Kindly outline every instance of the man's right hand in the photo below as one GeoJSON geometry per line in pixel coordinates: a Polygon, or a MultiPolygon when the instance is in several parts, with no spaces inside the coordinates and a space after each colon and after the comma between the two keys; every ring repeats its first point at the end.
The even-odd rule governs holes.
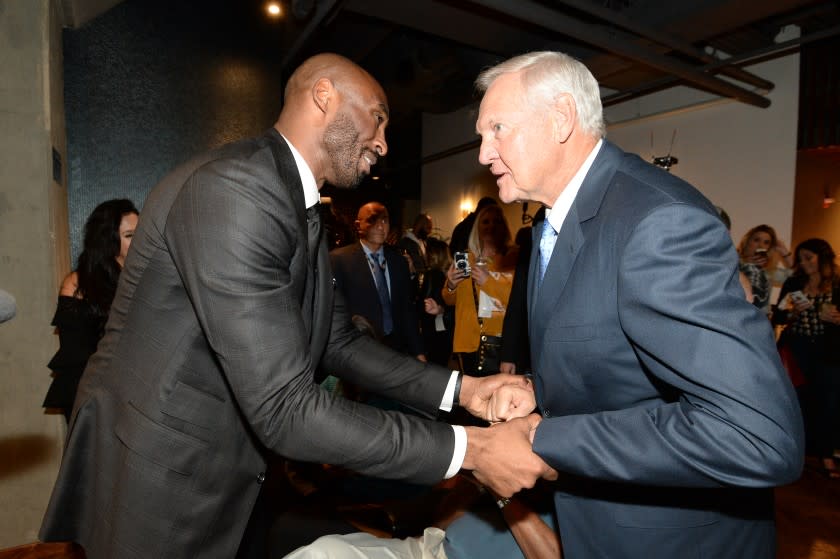
{"type": "Polygon", "coordinates": [[[500,374],[483,377],[472,377],[464,374],[459,397],[460,405],[474,416],[490,421],[498,421],[524,417],[531,413],[536,407],[536,402],[532,384],[530,379],[524,376],[500,374]]]}
{"type": "Polygon", "coordinates": [[[533,433],[542,418],[537,413],[530,416],[493,425],[488,428],[466,427],[468,443],[463,468],[471,470],[478,480],[502,497],[509,497],[523,489],[533,487],[537,479],[542,478],[550,480],[557,479],[557,472],[532,451],[533,433]]]}

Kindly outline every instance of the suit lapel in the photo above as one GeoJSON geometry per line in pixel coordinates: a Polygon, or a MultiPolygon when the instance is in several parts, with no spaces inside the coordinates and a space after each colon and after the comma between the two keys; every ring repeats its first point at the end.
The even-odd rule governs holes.
{"type": "MultiPolygon", "coordinates": [[[[584,236],[581,228],[577,210],[577,204],[573,203],[560,230],[542,282],[536,289],[536,300],[533,317],[539,316],[538,312],[552,309],[563,292],[575,261],[584,243],[584,236]]],[[[539,284],[539,271],[538,266],[534,273],[539,284]]],[[[536,244],[539,248],[539,238],[536,244]]]]}
{"type": "MultiPolygon", "coordinates": [[[[529,274],[529,310],[534,320],[529,320],[529,324],[541,323],[552,313],[566,287],[574,265],[586,242],[586,237],[582,224],[596,216],[605,195],[611,184],[622,155],[622,151],[605,140],[582,184],[558,234],[557,240],[542,283],[539,283],[539,245],[542,227],[532,232],[535,249],[532,253],[529,274]]],[[[531,332],[533,340],[535,332],[531,332]]]]}
{"type": "MultiPolygon", "coordinates": [[[[316,319],[324,319],[320,314],[326,312],[324,307],[328,299],[331,304],[331,293],[324,299],[332,285],[329,280],[330,268],[322,230],[320,248],[317,252],[319,262],[313,262],[309,248],[305,201],[299,173],[292,154],[284,138],[272,127],[266,134],[271,141],[269,142],[278,172],[281,187],[285,186],[295,212],[298,235],[298,244],[305,251],[306,263],[306,277],[301,304],[303,322],[310,338],[311,349],[322,347],[315,344],[312,334],[324,329],[316,323],[316,319]],[[325,265],[322,256],[327,259],[325,265]]],[[[318,363],[313,354],[313,363],[318,363]]]]}

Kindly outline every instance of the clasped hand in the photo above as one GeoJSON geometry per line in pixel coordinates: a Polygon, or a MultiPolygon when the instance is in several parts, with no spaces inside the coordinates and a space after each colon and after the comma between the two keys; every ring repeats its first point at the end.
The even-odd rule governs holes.
{"type": "Polygon", "coordinates": [[[509,497],[523,489],[532,487],[539,478],[552,480],[557,478],[558,473],[533,452],[532,445],[536,429],[542,419],[540,415],[532,413],[536,406],[532,383],[527,377],[503,374],[482,378],[464,377],[461,394],[461,402],[471,413],[493,423],[490,428],[466,427],[468,442],[463,467],[470,470],[479,481],[500,496],[509,497]]]}
{"type": "Polygon", "coordinates": [[[492,423],[517,418],[525,417],[535,409],[536,403],[532,383],[528,377],[506,374],[499,374],[486,377],[473,377],[467,376],[463,378],[460,396],[460,405],[466,409],[473,415],[492,423]]]}

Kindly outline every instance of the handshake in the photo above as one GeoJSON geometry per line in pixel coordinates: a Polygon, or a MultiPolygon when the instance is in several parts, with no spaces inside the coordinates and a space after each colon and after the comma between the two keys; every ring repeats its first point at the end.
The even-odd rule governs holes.
{"type": "Polygon", "coordinates": [[[542,419],[539,414],[533,413],[536,403],[532,382],[528,377],[506,374],[480,378],[464,376],[459,399],[460,405],[476,416],[491,422],[490,428],[465,427],[467,435],[467,447],[462,468],[473,471],[474,477],[501,497],[509,497],[523,489],[533,487],[539,477],[550,480],[557,479],[558,473],[533,452],[532,445],[537,427],[542,419]]]}

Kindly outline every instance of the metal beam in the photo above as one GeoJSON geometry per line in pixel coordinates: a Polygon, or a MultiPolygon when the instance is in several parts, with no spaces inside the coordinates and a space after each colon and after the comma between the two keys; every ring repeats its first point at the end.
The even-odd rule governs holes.
{"type": "MultiPolygon", "coordinates": [[[[755,50],[704,66],[702,70],[714,72],[718,67],[727,64],[733,65],[753,63],[770,58],[782,56],[799,49],[802,45],[834,36],[840,34],[840,25],[829,28],[787,41],[755,50]]],[[[679,78],[672,76],[651,81],[640,85],[602,98],[603,107],[609,106],[635,98],[653,91],[672,86],[679,78]]]]}
{"type": "MultiPolygon", "coordinates": [[[[689,42],[668,33],[639,23],[611,9],[583,0],[559,0],[560,3],[628,30],[643,38],[648,39],[682,53],[693,57],[707,64],[720,61],[706,53],[703,49],[696,47],[689,42]]],[[[774,84],[741,68],[729,65],[720,67],[719,72],[733,78],[768,92],[774,88],[774,84]]]]}
{"type": "Polygon", "coordinates": [[[770,106],[770,99],[707,74],[695,67],[661,55],[655,51],[627,42],[619,42],[614,35],[599,28],[564,16],[555,11],[529,0],[518,0],[515,4],[505,0],[469,0],[473,3],[493,9],[510,16],[587,43],[621,56],[677,76],[701,88],[723,96],[732,98],[748,104],[764,108],[770,106]]]}
{"type": "Polygon", "coordinates": [[[285,54],[280,64],[281,73],[285,74],[288,66],[299,54],[310,40],[320,26],[334,10],[339,10],[343,0],[322,0],[316,3],[316,9],[305,27],[301,30],[292,46],[285,54]]]}

